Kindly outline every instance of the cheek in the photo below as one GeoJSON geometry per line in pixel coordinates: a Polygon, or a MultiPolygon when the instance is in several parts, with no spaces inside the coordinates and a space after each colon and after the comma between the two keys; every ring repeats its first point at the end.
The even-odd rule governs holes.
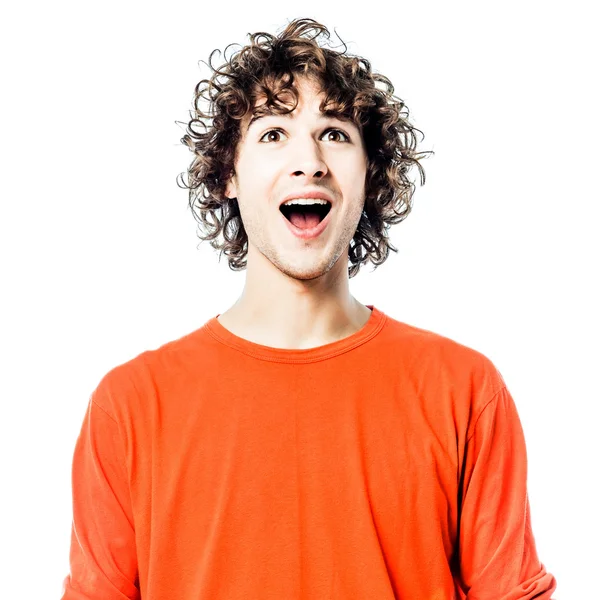
{"type": "Polygon", "coordinates": [[[249,155],[244,161],[240,161],[238,169],[238,173],[241,180],[243,189],[248,191],[253,190],[264,190],[271,187],[273,178],[277,171],[277,166],[275,161],[262,158],[258,158],[255,154],[254,158],[249,155]]]}
{"type": "Polygon", "coordinates": [[[355,162],[344,165],[343,175],[342,175],[347,194],[351,197],[355,198],[364,195],[366,182],[367,168],[363,161],[357,161],[355,162]]]}

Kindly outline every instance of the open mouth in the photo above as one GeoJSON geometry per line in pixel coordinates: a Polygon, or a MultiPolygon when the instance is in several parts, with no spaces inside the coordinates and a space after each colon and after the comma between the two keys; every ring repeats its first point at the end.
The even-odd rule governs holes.
{"type": "Polygon", "coordinates": [[[310,229],[318,225],[327,215],[331,209],[331,203],[327,202],[327,204],[317,204],[319,203],[304,205],[298,204],[286,205],[282,205],[278,208],[283,214],[292,224],[301,229],[310,229]]]}

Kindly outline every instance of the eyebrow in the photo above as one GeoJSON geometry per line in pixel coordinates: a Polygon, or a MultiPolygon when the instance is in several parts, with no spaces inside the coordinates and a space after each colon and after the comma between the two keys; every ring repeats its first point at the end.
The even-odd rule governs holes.
{"type": "MultiPolygon", "coordinates": [[[[294,114],[294,111],[287,113],[279,114],[275,112],[269,112],[265,114],[255,114],[251,119],[246,127],[246,131],[248,131],[252,124],[262,118],[272,116],[286,117],[292,119],[294,114]]],[[[318,120],[323,121],[333,119],[353,124],[352,120],[342,115],[325,115],[324,113],[320,113],[318,120]]]]}

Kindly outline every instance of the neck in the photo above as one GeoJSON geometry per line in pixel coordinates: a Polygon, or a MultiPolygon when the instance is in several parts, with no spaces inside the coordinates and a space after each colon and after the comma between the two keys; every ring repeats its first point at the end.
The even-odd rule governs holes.
{"type": "Polygon", "coordinates": [[[234,334],[258,344],[279,348],[299,349],[317,347],[349,336],[363,327],[371,315],[371,311],[350,294],[347,271],[341,272],[346,263],[339,261],[334,268],[322,276],[309,280],[299,280],[285,276],[277,281],[269,281],[264,275],[257,277],[248,269],[243,293],[233,306],[218,317],[219,322],[234,334]]]}

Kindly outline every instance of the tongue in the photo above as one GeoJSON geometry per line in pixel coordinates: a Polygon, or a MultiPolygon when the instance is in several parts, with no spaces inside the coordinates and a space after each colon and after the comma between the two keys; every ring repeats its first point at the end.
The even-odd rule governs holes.
{"type": "Polygon", "coordinates": [[[297,212],[295,211],[291,213],[289,220],[293,223],[292,224],[301,229],[309,229],[314,227],[318,225],[320,221],[318,214],[309,212],[305,213],[297,212]]]}

